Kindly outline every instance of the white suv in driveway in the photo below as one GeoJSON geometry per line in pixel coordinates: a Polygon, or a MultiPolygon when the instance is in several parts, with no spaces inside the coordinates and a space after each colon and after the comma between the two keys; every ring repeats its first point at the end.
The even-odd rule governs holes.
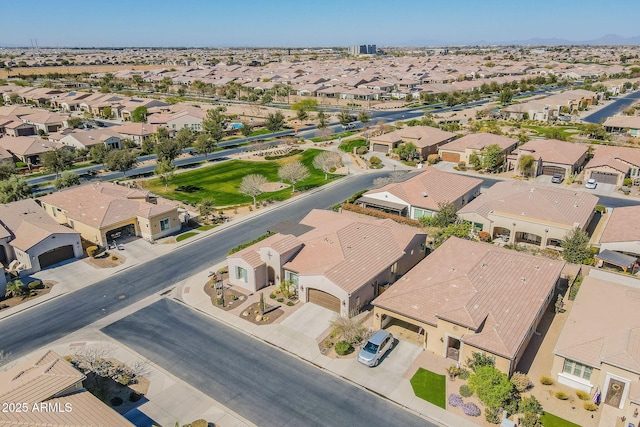
{"type": "Polygon", "coordinates": [[[371,336],[358,355],[358,362],[370,367],[377,366],[380,360],[387,352],[393,348],[394,344],[394,338],[392,334],[383,330],[379,330],[371,336]]]}
{"type": "Polygon", "coordinates": [[[592,178],[588,180],[587,181],[585,184],[585,188],[590,189],[594,189],[597,187],[597,183],[595,179],[592,178]]]}

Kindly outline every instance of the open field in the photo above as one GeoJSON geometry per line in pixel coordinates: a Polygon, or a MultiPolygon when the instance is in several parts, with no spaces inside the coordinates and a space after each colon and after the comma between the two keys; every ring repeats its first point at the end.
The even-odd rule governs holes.
{"type": "MultiPolygon", "coordinates": [[[[196,205],[201,200],[207,198],[213,199],[216,206],[228,206],[251,203],[253,198],[239,193],[238,188],[244,176],[250,174],[260,174],[265,176],[269,182],[279,182],[278,169],[281,165],[296,160],[302,161],[308,168],[310,172],[310,177],[296,184],[296,189],[303,188],[307,189],[323,185],[340,175],[329,175],[329,179],[325,181],[323,172],[314,168],[312,164],[314,157],[322,151],[317,149],[308,149],[304,153],[284,159],[273,161],[251,161],[233,160],[212,166],[177,174],[170,183],[166,192],[163,183],[158,179],[152,179],[144,182],[143,186],[147,189],[164,197],[196,205]],[[176,191],[179,186],[185,187],[190,185],[194,191],[190,192],[176,191]]],[[[274,192],[264,193],[257,197],[258,202],[269,199],[279,201],[288,199],[292,193],[290,187],[274,192]]]]}
{"type": "Polygon", "coordinates": [[[11,77],[37,75],[45,75],[49,73],[69,74],[69,75],[85,73],[90,73],[113,72],[121,70],[139,70],[160,69],[164,67],[160,65],[136,65],[130,64],[128,65],[95,65],[77,66],[73,65],[67,66],[35,67],[18,67],[14,68],[9,72],[5,69],[0,69],[0,78],[6,79],[10,75],[11,77]]]}

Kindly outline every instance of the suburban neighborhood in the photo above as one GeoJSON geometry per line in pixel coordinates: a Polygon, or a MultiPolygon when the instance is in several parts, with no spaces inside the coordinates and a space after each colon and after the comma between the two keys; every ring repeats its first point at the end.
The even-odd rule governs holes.
{"type": "MultiPolygon", "coordinates": [[[[78,41],[42,41],[11,24],[11,37],[0,41],[0,343],[0,426],[112,426],[167,427],[321,425],[333,426],[640,427],[640,167],[640,38],[608,35],[596,40],[601,29],[589,28],[585,39],[529,38],[514,28],[489,44],[480,31],[465,43],[424,41],[427,29],[404,28],[412,43],[389,42],[397,24],[352,37],[349,28],[326,27],[342,37],[344,46],[300,33],[300,46],[291,37],[298,17],[281,4],[287,25],[258,33],[256,15],[273,16],[261,7],[246,12],[245,33],[209,42],[183,41],[175,30],[167,28],[167,39],[145,21],[173,18],[186,37],[185,23],[162,3],[126,35],[112,33],[109,39],[74,33],[78,41]],[[123,41],[146,29],[149,42],[123,41]],[[291,47],[269,37],[285,33],[291,47]]],[[[201,26],[213,6],[201,4],[202,14],[191,18],[201,26]]],[[[49,4],[33,0],[44,11],[63,19],[49,4]]],[[[240,22],[228,4],[220,5],[232,22],[240,22]]],[[[103,21],[130,22],[133,7],[124,16],[103,21]]],[[[308,20],[309,32],[320,38],[317,25],[308,20]]],[[[12,16],[13,5],[0,8],[12,16]]]]}

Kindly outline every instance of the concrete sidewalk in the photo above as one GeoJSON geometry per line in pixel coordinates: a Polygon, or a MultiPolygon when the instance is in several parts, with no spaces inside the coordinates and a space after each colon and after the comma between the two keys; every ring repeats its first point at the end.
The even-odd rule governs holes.
{"type": "Polygon", "coordinates": [[[469,427],[478,425],[471,420],[449,412],[415,396],[410,382],[402,376],[422,351],[422,348],[407,342],[400,342],[378,367],[372,369],[359,364],[354,357],[342,358],[331,358],[321,353],[318,344],[318,339],[325,333],[334,314],[328,310],[312,304],[296,303],[295,310],[267,325],[257,325],[242,318],[239,314],[244,307],[259,300],[259,293],[249,295],[244,303],[233,310],[225,311],[214,306],[210,298],[204,291],[204,287],[209,279],[209,270],[216,271],[227,263],[221,263],[208,270],[194,275],[174,290],[173,299],[188,305],[201,312],[238,330],[272,345],[296,357],[313,364],[331,374],[342,378],[369,391],[385,397],[391,401],[431,421],[443,426],[469,427]]]}

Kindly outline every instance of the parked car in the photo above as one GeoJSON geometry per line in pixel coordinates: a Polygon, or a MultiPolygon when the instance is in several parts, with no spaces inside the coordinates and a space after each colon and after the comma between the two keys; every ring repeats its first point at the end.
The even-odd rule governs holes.
{"type": "Polygon", "coordinates": [[[362,348],[358,355],[358,362],[370,367],[377,366],[380,360],[387,352],[393,348],[394,344],[394,338],[392,334],[383,330],[379,330],[371,336],[371,337],[362,348]]]}
{"type": "Polygon", "coordinates": [[[554,183],[561,183],[563,179],[563,176],[560,174],[554,174],[552,177],[551,182],[554,183]]]}
{"type": "Polygon", "coordinates": [[[592,178],[588,180],[587,181],[585,184],[585,188],[590,189],[595,189],[597,186],[597,181],[594,179],[592,178]]]}

